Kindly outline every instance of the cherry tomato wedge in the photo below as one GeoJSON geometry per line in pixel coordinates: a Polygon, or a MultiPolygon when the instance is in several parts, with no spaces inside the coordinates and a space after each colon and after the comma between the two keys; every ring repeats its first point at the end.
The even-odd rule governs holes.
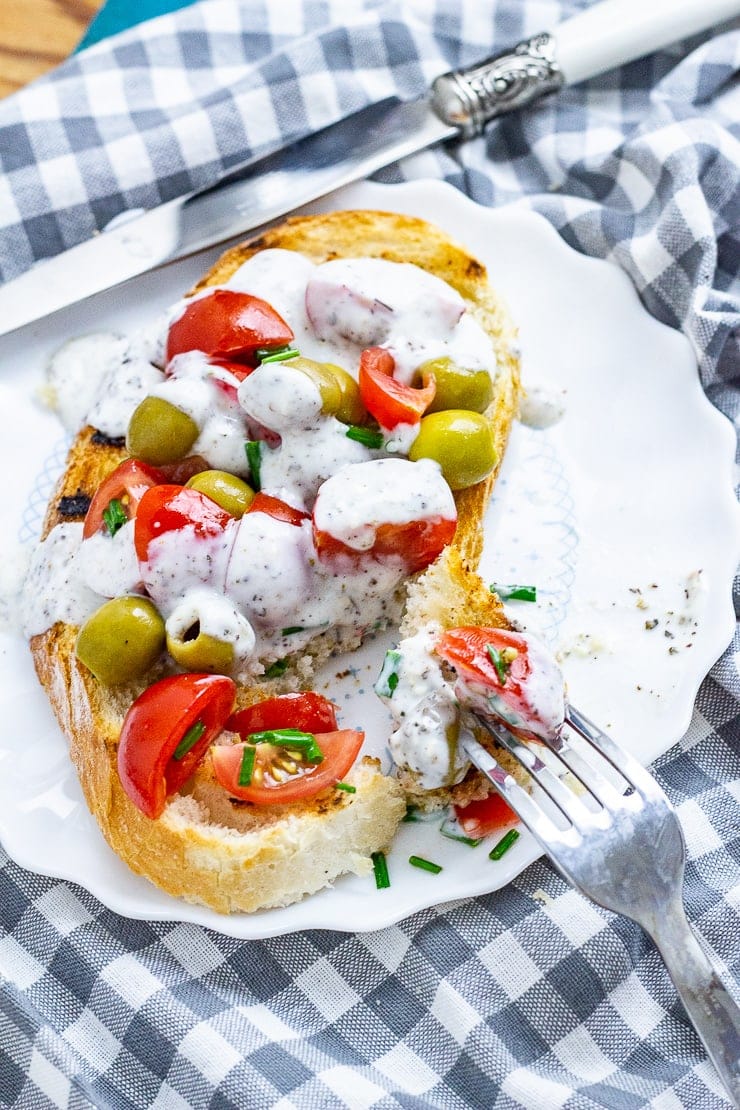
{"type": "Polygon", "coordinates": [[[484,712],[500,717],[509,729],[526,736],[541,737],[556,735],[562,726],[565,713],[565,693],[562,675],[555,662],[541,645],[519,633],[502,628],[462,627],[443,632],[436,641],[435,652],[452,666],[475,699],[479,691],[478,706],[484,712]]]}
{"type": "Polygon", "coordinates": [[[150,818],[155,819],[163,812],[168,797],[177,792],[195,770],[232,711],[236,689],[234,681],[221,675],[191,673],[166,677],[146,689],[129,708],[123,723],[118,750],[118,772],[124,790],[134,805],[150,818]]]}
{"type": "Polygon", "coordinates": [[[278,728],[293,728],[312,733],[331,732],[337,730],[336,707],[326,697],[315,692],[309,691],[300,693],[290,693],[266,699],[233,713],[226,725],[227,730],[239,733],[243,739],[251,733],[278,728]]]}
{"type": "Polygon", "coordinates": [[[249,294],[227,289],[217,289],[210,293],[192,300],[169,328],[166,351],[167,362],[178,354],[194,350],[229,361],[254,363],[257,348],[272,348],[287,345],[293,338],[293,332],[285,321],[267,302],[249,294]]]}
{"type": "Polygon", "coordinates": [[[339,556],[361,559],[369,555],[379,558],[399,555],[404,561],[408,573],[412,574],[427,567],[452,540],[456,529],[456,520],[441,518],[433,519],[400,523],[384,523],[377,526],[373,547],[366,551],[358,551],[349,547],[330,534],[314,527],[314,544],[321,559],[331,560],[339,556]]]}
{"type": "Polygon", "coordinates": [[[210,750],[216,779],[231,796],[257,804],[282,804],[296,801],[310,797],[342,780],[356,759],[364,739],[364,733],[356,730],[339,730],[316,735],[316,741],[323,755],[321,762],[313,763],[295,757],[297,753],[288,746],[282,747],[267,743],[250,744],[216,745],[210,750]],[[240,786],[239,777],[243,765],[245,748],[255,752],[250,783],[240,786]],[[284,777],[281,781],[271,773],[284,777]]]}
{"type": "Polygon", "coordinates": [[[433,377],[427,376],[422,387],[417,388],[400,383],[392,376],[395,364],[393,357],[385,348],[374,347],[363,350],[361,354],[358,381],[361,400],[364,406],[383,428],[391,429],[400,424],[416,424],[434,399],[436,388],[433,377]]]}
{"type": "Polygon", "coordinates": [[[170,531],[177,530],[189,525],[194,526],[196,535],[202,537],[218,535],[233,517],[209,498],[194,488],[168,484],[164,484],[148,490],[139,503],[134,530],[134,542],[138,558],[142,562],[146,561],[151,540],[170,531]]]}
{"type": "Polygon", "coordinates": [[[247,512],[262,512],[279,520],[299,526],[304,520],[308,519],[309,514],[297,509],[280,499],[258,491],[247,510],[247,512]]]}
{"type": "Polygon", "coordinates": [[[167,480],[160,470],[134,459],[126,459],[102,482],[91,501],[83,526],[83,538],[89,538],[107,527],[103,514],[108,510],[112,501],[117,501],[128,520],[132,519],[136,514],[138,505],[145,492],[152,487],[167,480]]]}
{"type": "Polygon", "coordinates": [[[455,806],[455,812],[456,816],[466,835],[472,838],[481,838],[517,822],[518,818],[512,809],[498,793],[492,793],[485,798],[471,802],[464,806],[455,806]]]}

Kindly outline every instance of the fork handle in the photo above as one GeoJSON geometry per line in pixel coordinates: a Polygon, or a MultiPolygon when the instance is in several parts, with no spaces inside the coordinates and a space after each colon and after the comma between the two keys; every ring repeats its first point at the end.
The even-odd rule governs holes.
{"type": "Polygon", "coordinates": [[[659,950],[686,1010],[735,1106],[740,1108],[740,1008],[720,980],[714,968],[697,941],[696,936],[686,916],[683,904],[678,902],[648,929],[659,950]]]}

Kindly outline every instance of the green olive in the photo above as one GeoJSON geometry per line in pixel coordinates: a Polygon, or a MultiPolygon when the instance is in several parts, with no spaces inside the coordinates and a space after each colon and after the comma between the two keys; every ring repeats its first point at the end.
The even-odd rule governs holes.
{"type": "Polygon", "coordinates": [[[367,415],[360,399],[359,388],[354,378],[339,365],[331,363],[319,363],[307,358],[299,357],[290,361],[290,365],[308,377],[318,387],[322,400],[322,412],[335,416],[337,420],[347,424],[358,424],[363,422],[367,415]]]}
{"type": "Polygon", "coordinates": [[[324,363],[323,367],[335,376],[340,392],[340,402],[334,413],[336,419],[343,423],[358,425],[367,421],[368,415],[361,401],[358,383],[353,376],[336,363],[324,363]]]}
{"type": "Polygon", "coordinates": [[[148,395],[137,407],[131,417],[128,428],[126,446],[131,456],[153,465],[161,465],[178,461],[186,456],[198,437],[199,431],[197,424],[188,414],[161,398],[148,395]]]}
{"type": "Polygon", "coordinates": [[[452,409],[458,409],[480,413],[488,407],[493,398],[493,385],[490,373],[486,370],[470,370],[460,367],[448,356],[427,361],[418,368],[417,375],[421,381],[428,376],[432,377],[436,386],[435,397],[426,412],[432,413],[452,409]]]}
{"type": "Polygon", "coordinates": [[[187,671],[215,673],[228,673],[234,667],[234,645],[202,632],[198,621],[181,637],[167,635],[166,641],[167,649],[174,660],[187,671]]]}
{"type": "Polygon", "coordinates": [[[448,410],[426,415],[421,419],[419,431],[408,456],[413,462],[423,458],[435,459],[440,465],[444,477],[453,490],[463,489],[473,485],[485,478],[493,469],[498,459],[490,426],[483,416],[474,412],[463,410],[448,410]]]}
{"type": "Polygon", "coordinates": [[[206,470],[191,477],[185,484],[189,487],[194,488],[208,497],[233,516],[239,518],[246,512],[255,496],[254,492],[248,484],[236,476],[222,470],[206,470]]]}
{"type": "Polygon", "coordinates": [[[146,673],[155,663],[165,644],[164,621],[151,601],[137,596],[124,596],[107,601],[87,620],[78,633],[75,650],[79,660],[105,685],[114,685],[127,682],[146,673]]]}

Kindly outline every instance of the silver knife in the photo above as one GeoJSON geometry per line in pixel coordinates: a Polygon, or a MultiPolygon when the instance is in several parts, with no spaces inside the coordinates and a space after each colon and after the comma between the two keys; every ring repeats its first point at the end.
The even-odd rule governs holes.
{"type": "Polygon", "coordinates": [[[740,0],[603,0],[547,32],[537,34],[471,68],[445,73],[437,78],[426,96],[408,103],[389,97],[281,150],[238,165],[212,185],[166,202],[58,255],[0,287],[0,336],[151,270],[247,232],[257,231],[333,190],[366,177],[389,164],[441,142],[477,136],[491,120],[505,112],[524,107],[540,97],[599,74],[740,14],[740,0]]]}

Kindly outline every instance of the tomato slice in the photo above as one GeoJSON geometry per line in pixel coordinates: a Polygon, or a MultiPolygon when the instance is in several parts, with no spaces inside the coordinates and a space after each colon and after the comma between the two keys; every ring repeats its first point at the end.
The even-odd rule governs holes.
{"type": "Polygon", "coordinates": [[[511,808],[500,795],[494,792],[485,798],[471,802],[464,806],[454,806],[456,816],[466,835],[472,838],[481,838],[499,830],[518,821],[517,816],[511,808]]]}
{"type": "Polygon", "coordinates": [[[305,520],[309,518],[309,514],[297,509],[280,499],[258,491],[246,512],[262,512],[278,520],[299,526],[305,520]]]}
{"type": "Polygon", "coordinates": [[[331,732],[337,730],[336,706],[323,695],[310,691],[299,693],[290,693],[266,699],[233,713],[226,726],[229,731],[237,732],[243,738],[252,733],[269,729],[292,728],[314,733],[331,732]]]}
{"type": "Polygon", "coordinates": [[[360,396],[364,406],[383,428],[391,429],[400,424],[416,424],[434,399],[436,386],[432,377],[427,375],[421,388],[410,387],[397,381],[393,376],[395,361],[388,351],[378,346],[362,350],[358,377],[360,396]]]}
{"type": "Polygon", "coordinates": [[[163,812],[168,797],[177,792],[195,770],[232,711],[236,689],[235,684],[228,676],[190,673],[165,677],[146,689],[129,708],[122,726],[117,759],[119,776],[124,790],[134,805],[150,818],[155,819],[163,812]]]}
{"type": "Polygon", "coordinates": [[[170,531],[177,530],[189,525],[194,526],[196,535],[202,537],[218,535],[233,517],[209,498],[194,488],[170,484],[164,484],[152,488],[146,492],[139,503],[134,530],[134,541],[138,559],[146,563],[151,540],[170,531]]]}
{"type": "Polygon", "coordinates": [[[330,561],[342,556],[359,560],[369,555],[377,558],[399,556],[403,559],[408,574],[415,573],[430,565],[453,538],[456,530],[456,521],[442,518],[400,523],[384,523],[377,526],[373,547],[366,551],[358,551],[344,544],[329,533],[314,527],[313,534],[316,550],[322,560],[330,561]]]}
{"type": "Polygon", "coordinates": [[[509,729],[527,737],[544,737],[555,734],[562,728],[565,711],[565,694],[562,676],[556,663],[534,640],[530,641],[520,633],[500,628],[462,627],[443,632],[436,641],[435,652],[452,666],[475,700],[479,691],[482,696],[482,711],[499,717],[509,729]],[[536,655],[535,666],[532,659],[533,649],[536,655]]]}
{"type": "Polygon", "coordinates": [[[283,747],[267,743],[223,745],[214,745],[211,750],[212,763],[217,780],[231,796],[256,804],[281,804],[305,799],[342,780],[356,759],[364,739],[364,732],[349,729],[316,734],[316,741],[323,755],[322,762],[310,763],[303,759],[296,759],[288,744],[283,747]],[[250,783],[246,786],[238,783],[246,748],[255,751],[255,760],[250,783]],[[272,775],[273,771],[286,776],[282,782],[272,775]]]}
{"type": "Polygon", "coordinates": [[[178,354],[194,350],[229,361],[254,363],[256,349],[282,347],[293,339],[293,331],[271,305],[259,298],[246,293],[225,289],[217,289],[210,293],[192,300],[181,315],[169,326],[166,354],[167,362],[178,354]]]}
{"type": "Polygon", "coordinates": [[[87,539],[108,527],[103,516],[113,501],[117,501],[129,521],[136,515],[138,505],[145,492],[152,487],[166,481],[165,475],[157,469],[134,459],[128,459],[123,462],[102,482],[91,501],[83,526],[83,538],[87,539]]]}

